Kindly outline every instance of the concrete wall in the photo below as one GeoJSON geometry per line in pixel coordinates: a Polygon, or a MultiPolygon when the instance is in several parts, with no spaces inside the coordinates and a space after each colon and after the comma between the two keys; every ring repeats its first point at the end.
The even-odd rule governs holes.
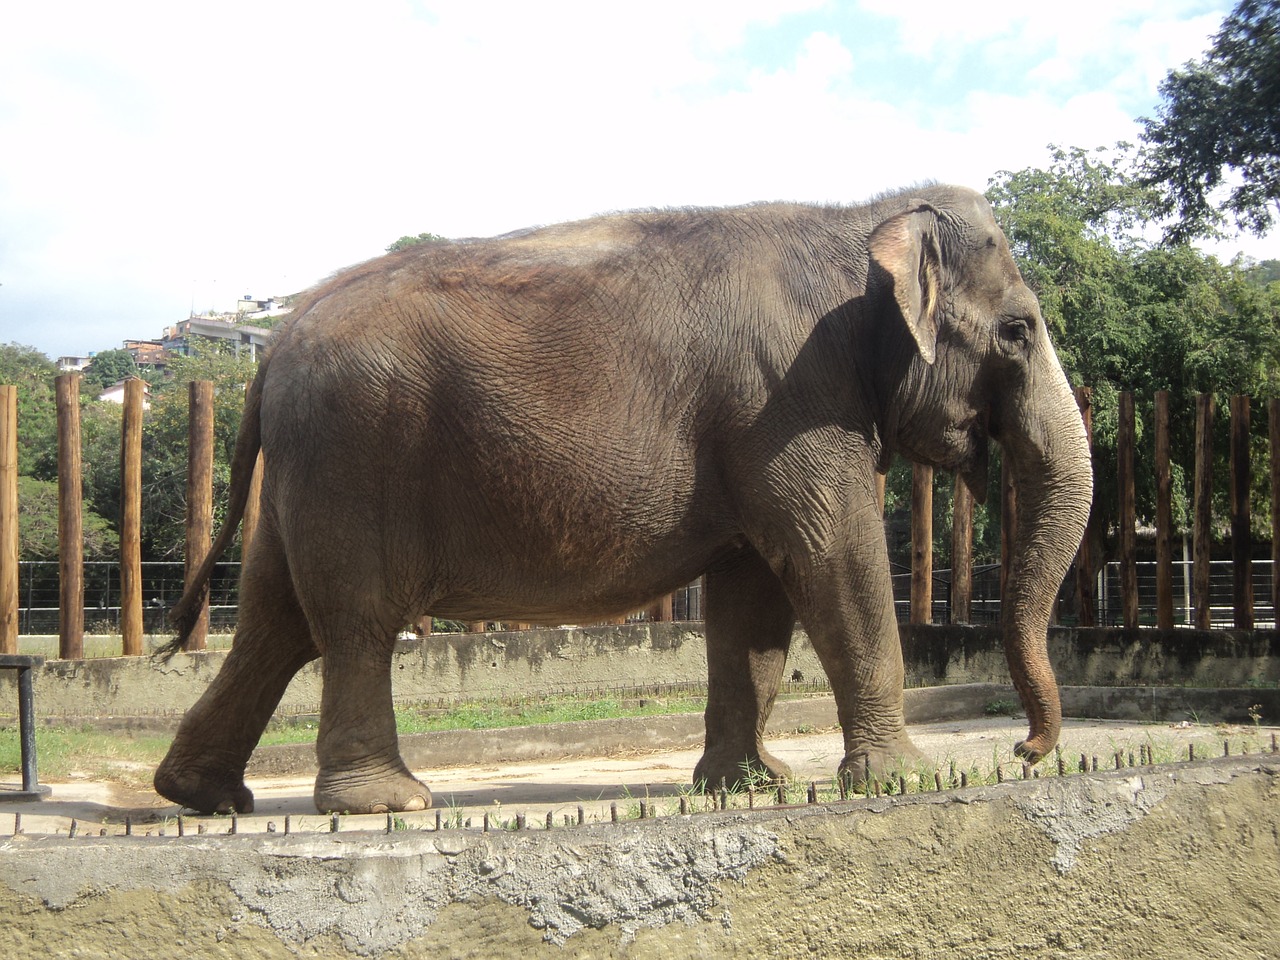
{"type": "Polygon", "coordinates": [[[962,790],[756,812],[713,814],[520,833],[466,831],[169,837],[16,837],[0,839],[0,956],[10,958],[79,956],[148,960],[163,956],[246,958],[449,957],[893,957],[957,960],[1146,957],[1264,958],[1276,956],[1280,923],[1280,760],[1261,756],[1024,781],[962,790]]]}
{"type": "MultiPolygon", "coordinates": [[[[701,623],[670,623],[501,633],[439,635],[398,644],[393,664],[393,691],[398,701],[451,703],[465,700],[547,695],[561,692],[614,690],[706,682],[706,656],[701,623]]],[[[1050,632],[1049,649],[1061,685],[1183,685],[1244,688],[1280,686],[1280,631],[1176,631],[1056,628],[1050,632]]],[[[36,676],[36,712],[45,719],[179,715],[195,701],[222,664],[225,651],[177,655],[166,664],[146,657],[47,662],[36,676]]],[[[907,684],[1008,683],[1009,675],[998,630],[976,627],[902,627],[907,684]]],[[[283,713],[310,713],[319,710],[321,679],[319,661],[299,672],[280,706],[283,713]]],[[[824,681],[822,669],[806,635],[797,631],[786,674],[804,681],[824,681]]],[[[16,691],[12,672],[0,672],[0,717],[16,712],[16,691]]]]}

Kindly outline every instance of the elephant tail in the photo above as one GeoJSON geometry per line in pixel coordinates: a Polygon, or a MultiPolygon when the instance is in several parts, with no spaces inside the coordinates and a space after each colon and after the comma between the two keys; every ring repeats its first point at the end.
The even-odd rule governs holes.
{"type": "Polygon", "coordinates": [[[241,421],[232,458],[229,497],[224,522],[201,565],[189,582],[182,597],[169,613],[168,618],[177,635],[157,651],[156,656],[165,661],[184,648],[199,620],[209,593],[209,583],[213,569],[233,540],[244,514],[261,445],[260,411],[262,390],[270,360],[270,353],[260,362],[255,377],[248,389],[241,421]]]}

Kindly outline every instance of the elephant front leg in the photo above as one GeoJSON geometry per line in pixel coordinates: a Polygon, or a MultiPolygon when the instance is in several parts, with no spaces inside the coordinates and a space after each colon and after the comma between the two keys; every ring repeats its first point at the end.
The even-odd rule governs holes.
{"type": "Polygon", "coordinates": [[[787,566],[787,589],[831,684],[843,735],[845,752],[838,774],[856,785],[865,784],[868,774],[877,780],[924,759],[907,734],[903,711],[904,670],[886,544],[879,512],[870,505],[853,511],[835,532],[821,554],[796,557],[787,566]]]}
{"type": "Polygon", "coordinates": [[[315,805],[322,812],[363,813],[385,813],[427,809],[433,801],[429,789],[410,773],[400,755],[393,708],[390,672],[390,644],[385,652],[348,651],[346,643],[338,651],[330,647],[324,657],[321,721],[316,750],[319,767],[314,793],[315,805]]]}
{"type": "Polygon", "coordinates": [[[706,574],[706,627],[709,670],[705,752],[694,770],[694,783],[711,790],[724,781],[731,787],[762,778],[773,780],[789,779],[792,773],[786,764],[771,755],[762,745],[765,727],[781,681],[796,616],[780,582],[760,556],[751,551],[711,570],[706,574]]]}

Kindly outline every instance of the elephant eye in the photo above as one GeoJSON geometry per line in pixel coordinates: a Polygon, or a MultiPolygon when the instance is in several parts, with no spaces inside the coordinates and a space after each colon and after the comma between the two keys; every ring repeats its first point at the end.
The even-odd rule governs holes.
{"type": "Polygon", "coordinates": [[[998,333],[1002,341],[1011,344],[1026,344],[1030,338],[1031,322],[1028,318],[1020,316],[1005,315],[1000,317],[998,325],[998,333]]]}

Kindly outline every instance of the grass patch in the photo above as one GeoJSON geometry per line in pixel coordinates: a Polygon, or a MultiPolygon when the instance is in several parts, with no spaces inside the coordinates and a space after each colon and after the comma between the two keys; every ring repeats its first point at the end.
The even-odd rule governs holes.
{"type": "MultiPolygon", "coordinates": [[[[454,730],[477,730],[589,720],[700,712],[705,709],[705,696],[679,696],[650,699],[597,698],[564,696],[533,700],[473,702],[446,708],[409,704],[396,707],[397,732],[407,734],[454,730]]],[[[161,761],[173,738],[168,735],[137,735],[115,731],[100,731],[88,725],[77,727],[39,727],[36,734],[39,776],[45,780],[60,780],[78,776],[124,782],[149,782],[152,770],[161,761]]],[[[318,721],[313,717],[275,719],[261,739],[261,745],[314,743],[318,732],[318,721]]],[[[0,728],[0,776],[20,772],[21,754],[19,732],[16,727],[0,728]]]]}
{"type": "MultiPolygon", "coordinates": [[[[682,696],[657,699],[590,698],[565,695],[547,698],[495,701],[475,701],[444,708],[423,704],[400,704],[395,709],[397,732],[402,735],[457,730],[477,730],[550,724],[589,720],[666,715],[705,711],[705,696],[682,696]]],[[[318,720],[313,716],[274,719],[261,740],[261,744],[290,744],[314,742],[318,731],[318,720]]]]}
{"type": "Polygon", "coordinates": [[[513,702],[482,702],[460,705],[443,711],[411,706],[399,707],[396,712],[398,732],[403,734],[465,729],[489,729],[591,720],[664,715],[681,713],[702,712],[707,704],[704,697],[626,700],[615,698],[589,699],[565,696],[513,702]]]}
{"type": "MultiPolygon", "coordinates": [[[[94,779],[109,779],[126,783],[149,783],[155,766],[160,762],[168,748],[172,738],[168,736],[150,735],[138,736],[117,732],[98,731],[88,727],[68,728],[44,727],[36,730],[37,764],[41,780],[63,780],[75,777],[94,779]]],[[[19,732],[16,728],[2,728],[0,732],[0,774],[19,773],[21,768],[21,748],[19,732]]]]}

